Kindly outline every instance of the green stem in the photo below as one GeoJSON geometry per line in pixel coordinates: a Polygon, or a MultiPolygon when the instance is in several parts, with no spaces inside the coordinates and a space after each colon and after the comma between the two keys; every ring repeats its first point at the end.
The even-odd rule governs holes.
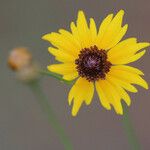
{"type": "Polygon", "coordinates": [[[52,72],[49,71],[45,71],[41,70],[39,71],[41,75],[45,75],[53,77],[67,84],[72,84],[73,81],[69,81],[62,78],[62,76],[52,72]]]}
{"type": "Polygon", "coordinates": [[[129,116],[129,114],[127,106],[124,105],[124,111],[123,122],[124,128],[126,132],[128,139],[128,141],[131,147],[131,150],[141,150],[141,147],[139,142],[135,133],[135,131],[132,125],[131,120],[129,116]]]}
{"type": "Polygon", "coordinates": [[[73,150],[72,144],[71,144],[70,140],[65,133],[65,132],[61,125],[58,121],[53,111],[53,110],[49,104],[49,103],[45,95],[40,86],[38,81],[34,81],[36,82],[31,82],[33,83],[29,84],[33,92],[37,98],[38,102],[40,105],[42,110],[45,114],[47,117],[49,122],[55,131],[55,133],[56,131],[62,143],[64,144],[65,150],[73,150]]]}

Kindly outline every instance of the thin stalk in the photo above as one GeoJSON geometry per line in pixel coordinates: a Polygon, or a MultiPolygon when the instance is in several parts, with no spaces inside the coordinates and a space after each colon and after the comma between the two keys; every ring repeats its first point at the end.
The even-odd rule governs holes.
{"type": "Polygon", "coordinates": [[[128,110],[127,106],[124,105],[124,109],[123,122],[124,128],[127,135],[128,141],[131,147],[131,150],[141,150],[141,147],[137,137],[131,121],[128,110]]]}
{"type": "Polygon", "coordinates": [[[72,84],[73,81],[69,81],[62,78],[62,76],[52,72],[43,70],[41,70],[39,71],[41,75],[45,75],[56,78],[58,80],[63,82],[67,84],[72,84]]]}
{"type": "Polygon", "coordinates": [[[47,116],[48,120],[52,127],[58,135],[61,141],[64,146],[65,150],[73,150],[73,148],[69,138],[68,137],[65,133],[64,129],[63,128],[57,119],[56,115],[55,114],[44,93],[40,86],[38,81],[34,81],[36,82],[29,83],[30,87],[37,98],[37,100],[42,110],[45,114],[47,116]]]}

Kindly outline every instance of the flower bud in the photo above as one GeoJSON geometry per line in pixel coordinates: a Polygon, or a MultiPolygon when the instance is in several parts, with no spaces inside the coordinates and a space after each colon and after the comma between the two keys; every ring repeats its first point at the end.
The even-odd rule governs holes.
{"type": "Polygon", "coordinates": [[[27,48],[22,47],[20,48],[16,48],[11,51],[9,56],[8,59],[8,64],[12,70],[16,70],[14,71],[20,70],[25,67],[30,65],[32,61],[32,56],[30,52],[29,52],[27,48]]]}
{"type": "Polygon", "coordinates": [[[10,68],[16,72],[16,75],[18,79],[24,82],[31,82],[37,80],[39,77],[39,67],[33,60],[32,55],[27,48],[22,47],[20,48],[16,48],[11,51],[9,56],[8,59],[8,64],[10,68]]]}

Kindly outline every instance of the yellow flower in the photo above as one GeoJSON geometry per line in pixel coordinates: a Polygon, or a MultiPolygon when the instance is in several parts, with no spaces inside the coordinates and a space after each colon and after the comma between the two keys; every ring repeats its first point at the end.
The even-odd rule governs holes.
{"type": "Polygon", "coordinates": [[[124,10],[120,10],[113,18],[113,14],[109,14],[102,22],[98,30],[97,29],[94,19],[90,17],[89,24],[87,22],[83,11],[79,11],[76,23],[72,22],[70,23],[71,32],[67,31],[61,28],[58,33],[53,32],[45,35],[41,38],[50,42],[54,47],[49,47],[48,49],[51,54],[55,56],[55,59],[62,63],[58,64],[49,65],[47,70],[54,72],[63,76],[63,79],[69,80],[73,80],[77,78],[77,80],[71,89],[68,97],[69,105],[73,102],[72,115],[76,116],[82,104],[84,103],[88,106],[91,102],[93,97],[94,91],[94,86],[95,86],[102,106],[109,110],[113,107],[117,114],[123,114],[123,110],[121,100],[124,100],[129,107],[131,100],[129,96],[126,91],[137,92],[137,89],[131,84],[136,84],[141,86],[146,89],[148,89],[148,85],[144,79],[140,76],[145,75],[138,69],[127,65],[127,64],[135,61],[142,57],[145,53],[145,50],[140,51],[140,50],[149,46],[150,44],[145,42],[138,43],[136,38],[129,38],[125,40],[121,41],[127,30],[128,26],[127,24],[122,27],[122,22],[124,14],[124,10]]]}

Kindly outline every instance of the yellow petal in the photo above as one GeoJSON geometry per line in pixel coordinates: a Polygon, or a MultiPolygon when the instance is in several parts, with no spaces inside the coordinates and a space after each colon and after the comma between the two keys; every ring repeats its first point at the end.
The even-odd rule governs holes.
{"type": "Polygon", "coordinates": [[[73,100],[72,116],[76,116],[83,102],[83,100],[81,98],[81,93],[79,93],[75,85],[74,85],[70,91],[69,93],[68,100],[69,102],[69,104],[70,106],[73,100]]]}
{"type": "Polygon", "coordinates": [[[79,37],[82,42],[81,45],[82,43],[82,47],[86,48],[84,47],[90,47],[92,43],[91,42],[90,31],[88,27],[86,19],[83,11],[79,11],[78,13],[77,24],[77,28],[79,36],[79,37]]]}
{"type": "Polygon", "coordinates": [[[97,30],[95,22],[93,18],[90,18],[90,31],[93,45],[97,44],[95,42],[95,41],[97,37],[97,30]]]}
{"type": "Polygon", "coordinates": [[[106,49],[106,47],[108,47],[110,42],[113,41],[114,37],[116,37],[119,33],[122,27],[121,28],[123,16],[124,15],[124,11],[122,10],[120,10],[113,19],[107,28],[107,29],[101,41],[98,43],[101,48],[102,49],[106,49]]]}
{"type": "Polygon", "coordinates": [[[105,49],[107,50],[113,47],[117,44],[118,44],[118,43],[126,33],[128,28],[128,25],[126,25],[123,27],[122,28],[119,33],[118,33],[116,37],[114,37],[114,38],[108,45],[105,49]]]}
{"type": "Polygon", "coordinates": [[[125,90],[114,81],[111,77],[107,76],[107,80],[113,85],[117,92],[118,93],[119,93],[121,98],[126,102],[128,106],[131,104],[131,100],[130,97],[125,90]]]}
{"type": "Polygon", "coordinates": [[[144,50],[130,57],[127,57],[123,59],[119,59],[114,62],[113,60],[113,64],[126,64],[136,61],[142,57],[146,52],[146,50],[144,50]]]}
{"type": "Polygon", "coordinates": [[[77,24],[77,28],[86,28],[83,30],[88,30],[88,27],[86,19],[84,12],[80,10],[78,13],[77,24]]]}
{"type": "Polygon", "coordinates": [[[150,44],[148,43],[137,43],[132,40],[129,39],[127,40],[126,40],[122,42],[121,42],[113,48],[108,52],[108,57],[109,61],[110,61],[114,64],[118,64],[119,62],[123,60],[124,61],[125,59],[125,62],[127,58],[130,58],[131,60],[131,56],[132,57],[140,50],[149,46],[150,46],[150,44]],[[132,41],[132,44],[131,42],[132,41]]]}
{"type": "Polygon", "coordinates": [[[107,82],[108,86],[107,88],[109,88],[109,92],[111,93],[113,100],[112,104],[117,114],[123,115],[121,114],[123,114],[123,110],[122,105],[120,99],[121,101],[120,95],[121,94],[117,92],[115,88],[114,88],[110,82],[107,82]]]}
{"type": "Polygon", "coordinates": [[[123,51],[127,51],[125,50],[130,48],[129,47],[137,43],[135,42],[137,41],[136,38],[129,38],[125,40],[124,40],[116,45],[116,46],[109,50],[107,54],[108,54],[108,58],[110,62],[111,61],[114,59],[115,59],[115,57],[119,54],[117,53],[122,53],[123,51]]]}
{"type": "Polygon", "coordinates": [[[62,50],[51,47],[49,47],[48,50],[51,54],[55,56],[56,60],[60,61],[61,62],[72,62],[73,63],[74,62],[76,58],[72,55],[69,54],[62,50]]]}
{"type": "Polygon", "coordinates": [[[43,39],[50,41],[53,45],[54,46],[58,48],[59,49],[61,49],[70,54],[76,56],[74,57],[78,56],[78,51],[79,53],[78,47],[77,47],[73,44],[64,36],[63,36],[60,34],[52,32],[53,33],[48,34],[44,36],[43,35],[43,39]]]}
{"type": "Polygon", "coordinates": [[[118,66],[113,66],[113,68],[115,68],[117,70],[121,70],[129,72],[140,75],[144,75],[144,73],[140,70],[134,67],[129,66],[125,65],[116,65],[118,66]]]}
{"type": "MultiPolygon", "coordinates": [[[[108,27],[112,20],[113,16],[113,14],[109,14],[103,21],[100,26],[99,29],[97,40],[97,44],[100,43],[108,27]]],[[[99,46],[99,48],[100,48],[100,47],[99,46]]]]}
{"type": "Polygon", "coordinates": [[[108,110],[112,109],[111,108],[111,107],[108,97],[107,99],[107,94],[105,90],[103,90],[103,87],[102,89],[104,82],[102,80],[98,80],[100,81],[97,81],[95,85],[96,87],[97,92],[101,103],[103,107],[107,109],[108,110]]]}
{"type": "Polygon", "coordinates": [[[72,111],[72,116],[76,116],[83,102],[80,96],[76,96],[74,99],[72,111]]]}
{"type": "Polygon", "coordinates": [[[74,72],[74,73],[63,75],[63,79],[70,81],[73,80],[78,77],[78,72],[74,72]]]}
{"type": "Polygon", "coordinates": [[[129,83],[123,80],[121,80],[121,79],[114,76],[110,73],[108,74],[110,75],[106,75],[110,77],[108,78],[110,78],[120,86],[128,91],[135,93],[137,92],[137,89],[129,83]]]}
{"type": "Polygon", "coordinates": [[[74,45],[76,45],[74,46],[78,49],[76,50],[81,50],[81,46],[79,42],[73,35],[74,34],[72,34],[66,30],[62,29],[60,29],[59,32],[65,37],[66,37],[69,41],[70,42],[74,45]]]}
{"type": "Polygon", "coordinates": [[[70,26],[72,33],[74,37],[80,44],[81,46],[81,41],[80,40],[78,31],[76,26],[74,22],[71,22],[70,26]]]}
{"type": "Polygon", "coordinates": [[[80,92],[78,92],[78,87],[77,89],[76,84],[74,84],[71,89],[68,96],[68,102],[70,106],[75,96],[78,96],[76,95],[80,92]]]}
{"type": "Polygon", "coordinates": [[[105,90],[106,95],[108,100],[114,108],[117,114],[123,114],[123,111],[120,100],[120,97],[116,90],[115,90],[111,84],[111,82],[110,84],[107,80],[103,80],[103,84],[102,88],[104,92],[105,90]]]}
{"type": "Polygon", "coordinates": [[[114,68],[112,65],[111,69],[110,73],[112,73],[110,74],[122,80],[128,82],[126,83],[136,84],[141,86],[146,89],[148,89],[148,85],[144,79],[142,79],[139,75],[123,70],[117,70],[115,66],[114,68]]]}
{"type": "Polygon", "coordinates": [[[87,80],[83,78],[79,78],[73,86],[70,91],[68,97],[69,105],[73,102],[71,101],[75,101],[73,103],[72,115],[75,116],[77,113],[82,103],[85,101],[85,102],[88,106],[91,102],[94,92],[94,86],[92,82],[88,82],[87,80]]]}
{"type": "Polygon", "coordinates": [[[74,63],[66,63],[62,64],[56,64],[50,65],[47,67],[49,71],[57,73],[63,75],[69,74],[77,72],[76,69],[76,67],[74,63]]]}

